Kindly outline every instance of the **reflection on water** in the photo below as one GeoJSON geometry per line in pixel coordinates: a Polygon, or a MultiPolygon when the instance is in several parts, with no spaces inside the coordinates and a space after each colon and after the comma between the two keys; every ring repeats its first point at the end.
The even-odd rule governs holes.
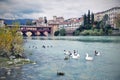
{"type": "Polygon", "coordinates": [[[120,44],[120,37],[118,36],[82,36],[78,37],[38,37],[24,38],[25,40],[24,48],[27,56],[29,58],[33,61],[34,61],[38,64],[29,64],[19,67],[21,68],[11,70],[11,74],[12,73],[10,76],[6,76],[8,80],[119,80],[120,78],[120,68],[119,70],[120,64],[120,60],[119,62],[120,54],[120,48],[119,50],[120,44]],[[65,50],[67,50],[71,51],[75,50],[80,54],[80,58],[78,59],[74,59],[70,58],[69,60],[64,60],[65,55],[64,55],[63,51],[65,50]],[[95,58],[94,59],[93,61],[86,61],[85,58],[85,53],[87,53],[91,56],[95,58]],[[65,73],[65,76],[57,76],[57,71],[61,71],[65,73]],[[100,56],[94,56],[94,51],[96,50],[102,53],[101,54],[100,56]],[[46,47],[44,48],[41,46],[45,45],[46,47]]]}

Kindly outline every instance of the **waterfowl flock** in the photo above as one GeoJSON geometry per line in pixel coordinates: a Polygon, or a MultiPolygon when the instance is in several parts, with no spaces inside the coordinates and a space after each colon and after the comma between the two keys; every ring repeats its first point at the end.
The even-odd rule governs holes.
{"type": "MultiPolygon", "coordinates": [[[[65,60],[69,60],[70,58],[75,59],[80,59],[78,58],[82,57],[77,50],[70,51],[68,50],[64,50],[64,52],[63,52],[65,56],[64,59],[65,60]]],[[[95,49],[95,53],[94,51],[93,54],[94,56],[89,55],[91,54],[86,53],[84,57],[85,60],[88,61],[93,61],[95,56],[100,56],[101,54],[99,51],[98,53],[95,49]]],[[[57,70],[57,75],[60,76],[64,76],[66,74],[64,72],[58,71],[57,70]]],[[[45,49],[46,48],[52,48],[54,46],[50,45],[42,45],[41,47],[45,49]]],[[[39,48],[36,46],[30,46],[28,47],[34,49],[32,48],[37,49],[39,48]]],[[[32,64],[37,64],[35,62],[32,64]]]]}
{"type": "MultiPolygon", "coordinates": [[[[42,45],[42,48],[52,48],[54,46],[50,45],[42,45]]],[[[38,47],[34,45],[33,46],[29,46],[29,48],[36,49],[38,49],[38,47]]]]}
{"type": "MultiPolygon", "coordinates": [[[[65,56],[64,60],[68,60],[70,58],[75,59],[79,59],[80,58],[80,54],[77,52],[79,51],[73,50],[74,51],[64,50],[64,54],[65,56]]],[[[99,51],[98,53],[95,49],[94,55],[93,57],[92,55],[91,57],[88,53],[84,54],[86,55],[84,59],[87,61],[93,61],[94,59],[94,57],[95,56],[100,56],[101,54],[99,51]]],[[[50,45],[42,45],[42,48],[52,48],[54,46],[50,45]]],[[[39,47],[37,47],[33,45],[34,46],[29,46],[29,48],[33,48],[37,49],[39,47]]]]}
{"type": "MultiPolygon", "coordinates": [[[[73,52],[65,50],[64,49],[64,53],[65,57],[64,60],[68,60],[70,57],[74,59],[79,59],[80,58],[80,54],[78,53],[79,52],[74,50],[73,52]]],[[[88,61],[93,61],[94,59],[95,58],[91,56],[87,53],[86,52],[85,60],[88,61]]],[[[99,52],[97,52],[96,49],[94,55],[96,56],[100,56],[102,54],[99,52]]]]}

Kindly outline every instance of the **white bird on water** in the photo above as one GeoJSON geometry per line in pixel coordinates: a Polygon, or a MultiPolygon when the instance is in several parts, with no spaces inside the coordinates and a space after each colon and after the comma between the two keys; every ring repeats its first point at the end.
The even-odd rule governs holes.
{"type": "Polygon", "coordinates": [[[96,51],[95,49],[95,56],[100,56],[101,53],[96,51]]]}
{"type": "MultiPolygon", "coordinates": [[[[69,51],[64,50],[64,54],[69,56],[70,58],[70,55],[73,59],[77,59],[81,56],[74,50],[74,52],[73,53],[69,51]]],[[[64,58],[67,59],[67,57],[64,58]]]]}
{"type": "Polygon", "coordinates": [[[92,61],[93,59],[93,57],[90,57],[87,52],[86,55],[85,59],[88,61],[92,61]]]}
{"type": "Polygon", "coordinates": [[[66,55],[70,55],[70,51],[68,51],[64,50],[64,54],[66,55]]]}
{"type": "Polygon", "coordinates": [[[72,53],[74,54],[71,55],[73,59],[77,59],[81,56],[77,53],[77,54],[72,53]]]}

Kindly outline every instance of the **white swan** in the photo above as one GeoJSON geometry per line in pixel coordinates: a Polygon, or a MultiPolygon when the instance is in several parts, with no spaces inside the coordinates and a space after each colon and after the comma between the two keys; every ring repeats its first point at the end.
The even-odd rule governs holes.
{"type": "Polygon", "coordinates": [[[64,54],[66,55],[70,55],[70,51],[68,51],[64,50],[64,54]]]}
{"type": "Polygon", "coordinates": [[[99,52],[95,55],[99,56],[101,53],[99,52]]]}
{"type": "Polygon", "coordinates": [[[89,61],[92,61],[93,59],[93,57],[90,57],[87,52],[86,55],[85,59],[89,61]]]}
{"type": "Polygon", "coordinates": [[[73,59],[77,59],[81,56],[77,53],[75,55],[73,52],[71,56],[73,59]]]}
{"type": "Polygon", "coordinates": [[[100,52],[96,52],[95,50],[95,56],[100,56],[101,53],[100,52]]]}

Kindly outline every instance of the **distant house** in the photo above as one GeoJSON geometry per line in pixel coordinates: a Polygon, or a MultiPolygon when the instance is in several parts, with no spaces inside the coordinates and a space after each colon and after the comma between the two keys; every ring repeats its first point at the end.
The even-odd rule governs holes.
{"type": "Polygon", "coordinates": [[[54,25],[52,26],[56,25],[55,31],[62,29],[64,29],[68,32],[66,33],[71,33],[72,34],[76,29],[80,27],[81,24],[82,26],[83,22],[83,18],[82,17],[80,18],[71,18],[66,20],[65,21],[63,17],[61,17],[53,16],[53,19],[48,21],[48,25],[54,25]]]}
{"type": "Polygon", "coordinates": [[[82,26],[83,20],[81,17],[80,19],[76,18],[71,18],[67,20],[65,20],[65,21],[60,23],[59,25],[59,29],[60,29],[64,28],[68,33],[72,33],[74,31],[78,28],[80,27],[81,24],[82,26]]]}
{"type": "Polygon", "coordinates": [[[0,27],[4,27],[5,26],[4,21],[5,20],[0,19],[0,27]]]}

